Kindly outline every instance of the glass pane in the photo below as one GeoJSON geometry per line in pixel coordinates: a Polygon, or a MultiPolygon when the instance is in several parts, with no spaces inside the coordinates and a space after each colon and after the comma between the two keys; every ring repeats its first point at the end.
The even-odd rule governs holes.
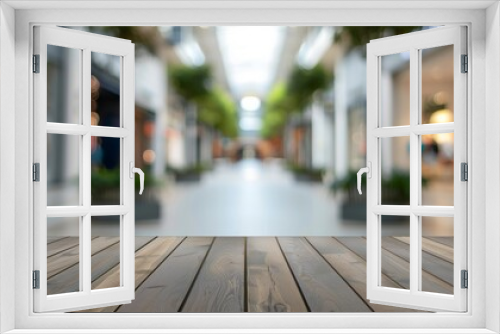
{"type": "Polygon", "coordinates": [[[47,134],[47,206],[59,206],[80,205],[79,173],[80,165],[80,136],[55,134],[47,134]]]}
{"type": "Polygon", "coordinates": [[[409,136],[403,136],[405,137],[380,138],[381,156],[381,205],[410,205],[410,175],[409,136]]]}
{"type": "Polygon", "coordinates": [[[80,124],[80,110],[81,100],[80,93],[81,71],[81,50],[51,45],[47,45],[47,121],[50,122],[80,124]]]}
{"type": "Polygon", "coordinates": [[[80,217],[65,217],[63,218],[47,218],[47,291],[48,295],[73,292],[80,291],[80,248],[79,233],[80,217]]]}
{"type": "Polygon", "coordinates": [[[421,217],[422,227],[422,237],[421,241],[422,249],[422,291],[431,292],[453,294],[453,281],[454,251],[453,247],[454,227],[454,220],[450,217],[421,217]]]}
{"type": "Polygon", "coordinates": [[[382,247],[381,256],[381,269],[382,277],[380,285],[386,287],[410,289],[410,265],[409,267],[410,257],[409,241],[410,233],[410,216],[381,216],[381,243],[382,247]]]}
{"type": "Polygon", "coordinates": [[[444,46],[421,50],[421,87],[422,109],[422,124],[437,123],[453,122],[454,82],[454,72],[453,68],[454,64],[453,49],[453,45],[444,46]]]}
{"type": "Polygon", "coordinates": [[[92,289],[100,289],[116,287],[120,287],[120,224],[121,216],[93,216],[91,220],[92,223],[91,230],[93,241],[91,272],[92,289]],[[103,250],[96,249],[102,238],[111,239],[111,245],[103,250]]]}
{"type": "Polygon", "coordinates": [[[410,84],[409,67],[410,55],[408,51],[396,54],[381,56],[381,74],[380,78],[381,82],[380,94],[381,108],[380,114],[381,127],[409,125],[410,101],[410,84]]]}
{"type": "Polygon", "coordinates": [[[92,136],[91,141],[91,159],[92,163],[91,188],[91,205],[121,205],[120,191],[121,178],[120,171],[121,147],[121,138],[101,137],[92,136]]]}
{"type": "Polygon", "coordinates": [[[425,135],[421,136],[422,154],[422,205],[429,205],[450,206],[454,205],[454,133],[444,133],[442,134],[425,135]]]}
{"type": "Polygon", "coordinates": [[[101,53],[92,52],[91,55],[91,110],[92,114],[91,121],[92,125],[119,127],[121,126],[120,117],[120,76],[121,64],[120,57],[101,53]]]}

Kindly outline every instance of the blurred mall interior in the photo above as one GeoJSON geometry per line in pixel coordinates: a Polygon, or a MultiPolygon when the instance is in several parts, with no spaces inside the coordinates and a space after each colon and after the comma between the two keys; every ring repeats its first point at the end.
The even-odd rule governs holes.
{"type": "MultiPolygon", "coordinates": [[[[366,165],[366,44],[372,39],[431,28],[427,27],[380,27],[196,26],[190,27],[70,27],[76,29],[132,40],[135,45],[135,164],[146,172],[145,194],[136,196],[136,234],[146,236],[363,236],[366,232],[366,198],[356,192],[356,171],[366,165]]],[[[453,122],[453,47],[439,47],[422,51],[422,122],[427,123],[453,122]]],[[[79,73],[68,70],[80,61],[80,52],[57,46],[48,46],[48,122],[79,123],[79,73]]],[[[422,136],[422,205],[453,205],[453,133],[422,136]]],[[[79,142],[61,135],[48,134],[48,205],[74,205],[79,203],[79,142]]],[[[120,126],[120,59],[116,56],[92,53],[92,125],[120,126]]],[[[383,56],[381,63],[382,79],[382,126],[409,125],[409,53],[383,56]]],[[[120,138],[92,137],[92,204],[120,204],[120,138]]],[[[409,204],[409,137],[382,138],[382,204],[409,204]]],[[[448,218],[425,218],[422,223],[424,235],[453,236],[453,222],[448,218]]],[[[384,225],[386,235],[408,236],[409,225],[405,218],[392,216],[384,225]]],[[[92,233],[100,236],[115,233],[111,217],[92,217],[92,233]]],[[[72,226],[78,231],[78,218],[73,225],[49,217],[49,235],[70,235],[72,226]]]]}

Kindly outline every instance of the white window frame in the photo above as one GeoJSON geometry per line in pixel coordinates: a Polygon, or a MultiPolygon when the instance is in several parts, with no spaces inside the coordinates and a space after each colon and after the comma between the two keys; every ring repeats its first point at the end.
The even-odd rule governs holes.
{"type": "Polygon", "coordinates": [[[39,270],[39,288],[34,290],[34,308],[36,312],[81,310],[113,304],[127,304],[135,297],[135,262],[134,258],[135,230],[135,205],[133,172],[135,144],[135,115],[134,98],[135,84],[134,77],[135,61],[134,44],[127,40],[64,28],[41,25],[34,27],[34,53],[39,55],[39,72],[33,76],[34,92],[33,101],[34,119],[34,162],[39,163],[40,169],[40,181],[33,184],[34,216],[33,224],[34,238],[34,269],[39,270]],[[47,217],[71,217],[79,219],[79,292],[47,295],[47,217]],[[72,69],[78,74],[79,92],[80,100],[78,104],[80,124],[47,122],[47,45],[53,45],[78,50],[80,57],[79,68],[72,69]],[[71,206],[47,206],[47,134],[73,135],[79,138],[78,156],[79,160],[79,205],[71,206]],[[119,57],[120,71],[120,127],[97,126],[91,125],[91,58],[93,52],[119,57]],[[119,216],[120,264],[120,286],[112,288],[93,290],[91,286],[91,226],[93,216],[119,216]],[[91,205],[91,140],[92,136],[116,138],[120,141],[120,203],[116,205],[91,205]]]}
{"type": "Polygon", "coordinates": [[[467,104],[467,74],[461,71],[461,56],[467,54],[466,27],[456,25],[440,27],[412,33],[372,40],[367,47],[367,160],[371,176],[367,180],[367,296],[371,302],[384,304],[397,305],[419,309],[464,312],[467,308],[467,290],[461,287],[461,270],[467,270],[466,236],[467,194],[468,182],[461,181],[461,163],[467,163],[467,135],[466,126],[467,104]],[[422,83],[422,50],[447,45],[453,45],[453,76],[454,122],[428,125],[422,123],[421,87],[422,83]],[[422,288],[422,229],[421,220],[423,216],[449,217],[453,219],[454,242],[453,293],[449,294],[425,292],[422,288]],[[422,192],[421,181],[422,173],[421,134],[454,133],[454,181],[454,205],[448,206],[422,205],[422,192]],[[410,256],[409,289],[398,289],[381,286],[382,260],[382,217],[388,215],[405,216],[409,217],[410,256]],[[410,97],[409,124],[404,126],[383,126],[382,121],[382,86],[381,81],[382,57],[401,53],[409,51],[410,84],[409,91],[410,97]],[[407,137],[410,145],[409,150],[410,196],[409,205],[382,205],[381,196],[384,191],[381,186],[382,175],[381,166],[383,158],[381,141],[385,138],[398,137],[407,137]]]}
{"type": "Polygon", "coordinates": [[[0,71],[0,181],[3,185],[0,189],[0,331],[16,329],[13,333],[35,333],[50,328],[66,333],[87,329],[86,333],[122,332],[133,333],[147,333],[149,329],[167,333],[181,332],[182,328],[197,332],[246,332],[282,332],[286,330],[303,333],[338,333],[348,331],[352,333],[397,333],[414,332],[417,327],[421,333],[437,332],[490,333],[500,331],[500,285],[500,228],[498,222],[500,218],[500,151],[499,116],[500,102],[500,15],[497,1],[484,2],[412,1],[399,2],[371,1],[368,6],[366,2],[322,1],[216,2],[135,2],[91,1],[85,2],[7,1],[0,4],[0,71]],[[30,180],[32,148],[32,106],[27,98],[32,95],[30,66],[31,62],[32,27],[37,24],[82,25],[237,25],[252,24],[267,25],[423,25],[460,24],[469,27],[469,71],[468,122],[470,162],[469,173],[470,180],[468,217],[470,222],[468,247],[470,280],[468,292],[469,308],[468,313],[406,314],[171,314],[163,315],[141,314],[33,314],[30,283],[32,262],[27,260],[32,252],[32,184],[30,180]],[[485,265],[486,254],[494,254],[485,265]],[[96,7],[108,7],[105,13],[96,7]],[[462,6],[458,10],[450,6],[462,6]],[[139,323],[143,328],[137,329],[139,323]]]}

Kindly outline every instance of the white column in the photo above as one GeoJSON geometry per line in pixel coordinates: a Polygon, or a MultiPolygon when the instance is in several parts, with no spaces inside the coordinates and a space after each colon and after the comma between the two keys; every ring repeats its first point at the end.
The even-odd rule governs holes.
{"type": "Polygon", "coordinates": [[[312,159],[312,168],[326,168],[326,160],[327,156],[326,147],[327,138],[326,119],[322,102],[319,98],[315,98],[312,104],[311,109],[312,109],[311,118],[312,159]]]}
{"type": "Polygon", "coordinates": [[[347,175],[349,167],[348,156],[349,143],[348,142],[348,88],[348,69],[345,65],[343,60],[336,68],[335,75],[335,116],[335,170],[336,178],[341,178],[347,175]]]}

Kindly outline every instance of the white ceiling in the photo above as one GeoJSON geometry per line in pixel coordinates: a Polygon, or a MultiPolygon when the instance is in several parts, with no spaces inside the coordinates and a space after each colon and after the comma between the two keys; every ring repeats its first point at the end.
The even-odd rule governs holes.
{"type": "Polygon", "coordinates": [[[111,9],[147,9],[176,8],[180,9],[203,8],[262,8],[269,9],[274,8],[341,9],[387,9],[391,8],[398,9],[444,9],[448,8],[459,9],[479,9],[486,8],[497,1],[451,0],[421,1],[417,0],[407,0],[403,1],[391,0],[387,1],[369,0],[308,0],[216,0],[197,0],[193,1],[189,0],[146,0],[142,1],[138,0],[56,0],[49,1],[41,0],[5,0],[3,2],[17,9],[83,9],[98,8],[102,9],[106,8],[111,9]]]}
{"type": "Polygon", "coordinates": [[[280,58],[287,27],[277,26],[223,26],[216,29],[217,37],[230,89],[235,97],[238,99],[248,95],[257,96],[264,99],[274,80],[278,63],[280,58]]]}

